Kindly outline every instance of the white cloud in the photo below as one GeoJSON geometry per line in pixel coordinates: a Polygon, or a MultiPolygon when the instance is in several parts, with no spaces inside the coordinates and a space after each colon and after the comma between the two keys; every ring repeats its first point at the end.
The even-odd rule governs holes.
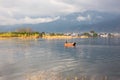
{"type": "Polygon", "coordinates": [[[72,12],[75,12],[76,11],[74,5],[72,5],[67,3],[61,2],[63,1],[51,0],[29,0],[31,1],[27,0],[1,0],[0,7],[1,8],[0,10],[1,12],[1,9],[4,10],[5,13],[9,15],[10,13],[10,16],[12,12],[14,15],[15,16],[27,16],[25,15],[30,16],[51,16],[64,14],[72,12]]]}
{"type": "Polygon", "coordinates": [[[25,19],[21,19],[17,22],[21,22],[22,25],[23,23],[32,24],[43,23],[55,21],[59,19],[61,17],[57,16],[59,17],[49,18],[50,17],[46,18],[35,18],[35,19],[28,17],[23,18],[25,19]]]}
{"type": "Polygon", "coordinates": [[[32,24],[45,23],[55,21],[59,19],[60,17],[59,16],[57,17],[49,18],[51,17],[43,18],[33,18],[27,17],[20,19],[11,18],[9,17],[10,18],[6,17],[0,16],[0,25],[9,25],[22,24],[32,24]]]}
{"type": "Polygon", "coordinates": [[[75,9],[81,11],[79,12],[86,10],[94,10],[106,12],[119,13],[120,13],[120,0],[60,0],[66,3],[68,3],[76,7],[78,9],[75,9]]]}
{"type": "MultiPolygon", "coordinates": [[[[23,17],[27,16],[29,17],[29,21],[25,21],[24,24],[25,22],[28,23],[32,23],[30,24],[36,23],[36,24],[40,21],[41,23],[41,17],[39,20],[39,17],[48,16],[53,16],[51,17],[67,14],[74,12],[82,12],[88,10],[94,10],[98,11],[109,12],[120,13],[120,0],[0,0],[0,16],[2,16],[2,18],[0,18],[0,21],[4,21],[5,22],[0,22],[1,23],[0,25],[3,24],[14,24],[14,22],[19,23],[20,19],[24,21],[26,19],[23,17]],[[37,17],[36,19],[30,18],[32,17],[37,17]],[[19,17],[19,21],[18,19],[19,17]]],[[[87,19],[85,18],[80,17],[77,19],[82,20],[87,19]]],[[[21,23],[23,23],[22,21],[21,23]]],[[[89,19],[89,16],[88,17],[89,19]]]]}
{"type": "Polygon", "coordinates": [[[78,18],[77,16],[77,21],[85,21],[86,19],[86,17],[80,16],[78,18]]]}
{"type": "Polygon", "coordinates": [[[59,7],[59,12],[65,13],[64,12],[68,13],[78,11],[76,10],[77,8],[75,6],[68,3],[66,3],[62,1],[58,0],[60,1],[56,0],[51,0],[51,3],[55,5],[57,6],[55,7],[59,7]],[[60,10],[60,8],[61,8],[61,9],[60,10]]]}
{"type": "Polygon", "coordinates": [[[91,16],[89,15],[85,16],[79,16],[75,19],[80,22],[81,21],[90,21],[91,20],[91,16]]]}

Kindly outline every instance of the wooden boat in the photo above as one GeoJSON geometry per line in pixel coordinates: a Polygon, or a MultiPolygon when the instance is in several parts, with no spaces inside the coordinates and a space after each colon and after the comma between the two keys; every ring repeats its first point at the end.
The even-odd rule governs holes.
{"type": "Polygon", "coordinates": [[[75,47],[76,45],[76,43],[74,42],[68,42],[64,43],[64,46],[67,47],[75,47]]]}

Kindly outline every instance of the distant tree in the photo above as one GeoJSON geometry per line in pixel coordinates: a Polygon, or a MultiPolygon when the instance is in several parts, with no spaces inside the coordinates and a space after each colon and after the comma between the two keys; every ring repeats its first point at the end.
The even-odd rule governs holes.
{"type": "Polygon", "coordinates": [[[43,35],[45,35],[45,32],[40,33],[43,35]]]}
{"type": "Polygon", "coordinates": [[[63,36],[65,34],[61,33],[57,33],[56,35],[59,36],[63,36]]]}
{"type": "Polygon", "coordinates": [[[55,36],[57,34],[53,33],[50,33],[50,36],[55,36]]]}
{"type": "Polygon", "coordinates": [[[92,30],[91,32],[90,30],[90,33],[94,33],[96,32],[92,30]]]}
{"type": "Polygon", "coordinates": [[[98,34],[97,33],[93,33],[93,37],[98,37],[98,34]]]}
{"type": "Polygon", "coordinates": [[[82,34],[85,36],[91,37],[92,36],[88,33],[86,32],[82,34]]]}
{"type": "Polygon", "coordinates": [[[110,33],[108,33],[108,37],[115,37],[110,33]]]}
{"type": "Polygon", "coordinates": [[[90,31],[92,37],[98,37],[98,35],[95,31],[91,30],[93,31],[90,31]]]}

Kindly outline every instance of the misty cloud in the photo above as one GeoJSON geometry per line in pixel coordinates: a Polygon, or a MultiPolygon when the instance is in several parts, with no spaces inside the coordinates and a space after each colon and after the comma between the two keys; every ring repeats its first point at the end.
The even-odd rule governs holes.
{"type": "Polygon", "coordinates": [[[80,22],[81,21],[90,21],[91,20],[91,16],[89,15],[85,16],[79,16],[75,19],[80,22]]]}
{"type": "MultiPolygon", "coordinates": [[[[18,23],[16,24],[25,24],[25,22],[28,23],[34,24],[41,23],[41,18],[39,17],[43,17],[46,18],[46,16],[53,17],[67,14],[77,12],[81,12],[89,10],[102,11],[102,12],[117,13],[119,14],[120,12],[120,0],[0,0],[0,22],[2,25],[5,24],[7,25],[15,23],[14,24],[18,23]],[[26,16],[28,16],[29,21],[24,21],[26,16]],[[30,18],[32,17],[37,17],[36,19],[30,18]],[[24,23],[22,22],[23,20],[24,22],[24,23]]],[[[42,21],[45,22],[47,21],[42,21]]],[[[80,17],[79,18],[80,20],[80,17]]],[[[82,18],[81,19],[82,21],[82,18]]],[[[83,19],[84,21],[84,18],[83,19]]]]}
{"type": "Polygon", "coordinates": [[[59,19],[60,17],[59,16],[57,17],[52,18],[48,17],[44,18],[33,18],[27,17],[20,19],[11,18],[5,17],[0,16],[0,25],[9,25],[22,24],[32,24],[45,23],[55,21],[59,19]]]}

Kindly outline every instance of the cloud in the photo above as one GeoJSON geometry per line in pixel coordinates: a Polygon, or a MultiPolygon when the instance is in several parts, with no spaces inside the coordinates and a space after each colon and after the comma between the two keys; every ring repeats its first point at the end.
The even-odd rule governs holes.
{"type": "Polygon", "coordinates": [[[81,21],[90,21],[91,20],[91,16],[89,15],[85,16],[79,16],[75,19],[80,22],[81,21]]]}
{"type": "MultiPolygon", "coordinates": [[[[16,23],[24,23],[20,20],[23,20],[24,21],[26,16],[28,16],[30,21],[26,22],[27,23],[32,23],[30,24],[36,23],[36,24],[40,21],[40,24],[41,22],[41,17],[47,18],[45,17],[48,16],[52,17],[56,16],[63,15],[76,12],[81,12],[89,10],[101,11],[103,12],[118,13],[119,15],[120,11],[120,0],[0,0],[0,18],[1,16],[3,17],[1,18],[0,19],[0,21],[4,21],[5,22],[1,22],[0,23],[5,24],[13,24],[16,20],[16,23]],[[31,18],[33,17],[36,17],[36,19],[31,18]],[[40,20],[36,22],[35,20],[40,20]],[[19,21],[21,22],[18,22],[19,21]]],[[[81,20],[84,20],[84,18],[82,19],[81,17],[81,20]]]]}
{"type": "Polygon", "coordinates": [[[59,19],[60,17],[59,16],[57,17],[49,18],[51,17],[41,18],[34,18],[26,17],[21,19],[17,19],[11,18],[0,16],[0,25],[9,25],[22,24],[32,24],[45,23],[55,21],[59,19]]]}
{"type": "Polygon", "coordinates": [[[51,3],[57,6],[58,8],[59,6],[59,12],[65,13],[64,12],[66,13],[75,12],[77,8],[75,6],[68,3],[63,2],[59,0],[60,1],[56,0],[51,0],[51,3]]]}
{"type": "Polygon", "coordinates": [[[68,3],[77,8],[76,10],[80,11],[81,13],[81,11],[92,10],[100,11],[105,12],[118,13],[120,13],[120,0],[74,0],[76,1],[72,0],[60,0],[64,2],[64,3],[68,3]]]}
{"type": "Polygon", "coordinates": [[[2,11],[8,15],[14,14],[12,15],[17,16],[27,16],[25,15],[30,16],[46,16],[50,15],[51,16],[63,14],[73,12],[75,12],[75,8],[76,9],[73,5],[59,1],[55,0],[29,0],[31,1],[27,0],[16,0],[18,1],[14,0],[10,1],[12,0],[2,0],[2,2],[0,4],[1,10],[0,8],[1,13],[2,11]],[[10,13],[12,14],[9,14],[10,13]]]}

